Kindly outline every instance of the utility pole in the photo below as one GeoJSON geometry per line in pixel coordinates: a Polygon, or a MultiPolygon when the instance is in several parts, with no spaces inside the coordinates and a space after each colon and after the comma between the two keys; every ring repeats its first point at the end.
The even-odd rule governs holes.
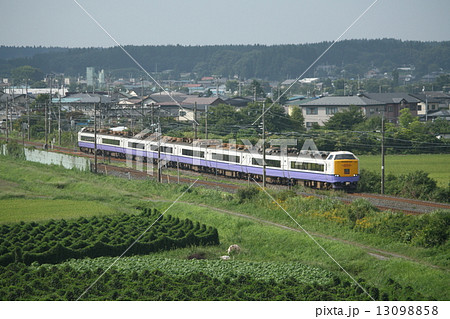
{"type": "Polygon", "coordinates": [[[144,89],[143,78],[141,78],[141,108],[142,124],[142,131],[144,128],[144,89]]]}
{"type": "Polygon", "coordinates": [[[266,186],[266,158],[265,139],[265,102],[263,102],[262,124],[262,130],[263,148],[263,188],[267,187],[266,186]]]}
{"type": "Polygon", "coordinates": [[[30,140],[30,111],[28,97],[28,78],[26,81],[26,100],[27,118],[27,129],[28,127],[27,136],[29,142],[30,140]]]}
{"type": "Polygon", "coordinates": [[[44,125],[45,141],[44,148],[47,149],[48,147],[48,140],[47,119],[47,107],[48,101],[46,101],[44,105],[44,119],[45,127],[44,125]]]}
{"type": "MultiPolygon", "coordinates": [[[[14,97],[15,92],[14,81],[12,83],[12,99],[11,104],[10,121],[9,123],[10,127],[10,131],[12,134],[13,128],[13,112],[15,100],[15,95],[14,97]]],[[[11,90],[10,91],[11,93],[11,90]]]]}
{"type": "MultiPolygon", "coordinates": [[[[59,101],[58,118],[58,141],[60,147],[61,145],[61,113],[61,94],[59,94],[59,101]]],[[[63,88],[64,88],[64,84],[63,83],[63,88]]],[[[64,89],[63,90],[64,93],[64,89]]]]}
{"type": "Polygon", "coordinates": [[[154,131],[154,104],[152,101],[151,106],[151,128],[153,134],[154,131]]]}
{"type": "Polygon", "coordinates": [[[382,115],[381,130],[381,135],[382,133],[381,142],[381,158],[382,156],[381,163],[381,193],[383,196],[384,192],[385,176],[384,177],[385,169],[385,159],[384,140],[384,115],[385,117],[384,110],[383,111],[382,115]]]}
{"type": "Polygon", "coordinates": [[[97,115],[97,110],[96,103],[94,103],[94,173],[97,173],[97,119],[96,121],[97,115]]]}
{"type": "Polygon", "coordinates": [[[6,98],[6,124],[5,122],[6,126],[5,128],[6,130],[6,142],[9,142],[8,131],[9,131],[8,122],[8,108],[9,110],[8,105],[9,107],[8,102],[8,95],[6,98]]]}
{"type": "Polygon", "coordinates": [[[52,133],[51,132],[51,113],[52,97],[52,78],[50,74],[50,88],[49,105],[49,117],[48,121],[49,119],[48,128],[48,134],[52,133]]]}
{"type": "Polygon", "coordinates": [[[194,130],[194,139],[197,139],[197,115],[196,117],[197,113],[197,102],[194,102],[194,112],[193,116],[194,120],[193,122],[194,130]]]}
{"type": "Polygon", "coordinates": [[[205,108],[205,139],[208,139],[208,105],[206,105],[205,108]]]}
{"type": "Polygon", "coordinates": [[[157,179],[158,183],[160,183],[162,182],[161,169],[161,133],[160,114],[160,107],[158,110],[158,151],[157,170],[157,179]]]}

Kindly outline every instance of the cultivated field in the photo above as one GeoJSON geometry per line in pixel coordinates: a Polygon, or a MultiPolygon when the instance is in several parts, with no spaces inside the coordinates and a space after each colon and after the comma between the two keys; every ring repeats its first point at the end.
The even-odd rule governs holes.
{"type": "MultiPolygon", "coordinates": [[[[438,186],[443,187],[447,187],[450,181],[450,154],[421,154],[417,155],[385,155],[385,170],[386,174],[390,173],[396,175],[409,173],[417,170],[421,170],[429,173],[429,177],[430,177],[438,182],[438,186]]],[[[362,155],[357,157],[360,159],[360,168],[380,172],[381,170],[381,156],[377,155],[362,155]]]]}
{"type": "MultiPolygon", "coordinates": [[[[7,257],[0,278],[0,300],[72,300],[78,297],[112,261],[112,256],[89,259],[73,259],[52,265],[25,265],[16,262],[29,260],[34,248],[35,254],[48,254],[44,248],[53,252],[65,245],[76,248],[79,235],[86,237],[83,241],[98,248],[97,241],[108,242],[102,238],[110,232],[100,223],[90,220],[96,214],[98,220],[116,220],[114,216],[136,215],[146,208],[164,212],[180,195],[185,194],[166,213],[181,220],[188,219],[217,229],[220,243],[213,245],[194,245],[183,248],[164,249],[147,255],[124,257],[99,283],[84,300],[322,300],[369,300],[368,296],[277,206],[278,202],[376,299],[449,299],[448,227],[432,228],[444,220],[449,212],[440,212],[425,218],[378,212],[366,202],[360,201],[349,206],[331,198],[300,198],[288,191],[271,193],[276,202],[260,190],[247,190],[234,195],[214,190],[194,187],[185,193],[188,185],[158,184],[150,180],[137,181],[95,175],[1,157],[0,162],[0,221],[2,234],[9,242],[0,253],[7,257]],[[90,232],[70,232],[72,237],[61,238],[57,226],[64,232],[65,219],[67,224],[84,223],[83,216],[91,223],[90,232]],[[30,240],[20,229],[29,229],[42,239],[49,237],[47,248],[47,241],[27,247],[14,246],[11,241],[30,240]],[[231,255],[230,263],[219,259],[231,244],[238,244],[242,251],[231,255]],[[206,259],[200,261],[186,260],[193,256],[206,259]],[[51,225],[52,233],[45,233],[51,225]],[[49,243],[58,243],[53,249],[49,243]],[[222,277],[214,274],[225,273],[222,277]],[[15,224],[20,220],[26,223],[15,224]]],[[[129,233],[137,234],[133,226],[126,226],[131,228],[122,235],[108,238],[112,242],[129,233]]]]}

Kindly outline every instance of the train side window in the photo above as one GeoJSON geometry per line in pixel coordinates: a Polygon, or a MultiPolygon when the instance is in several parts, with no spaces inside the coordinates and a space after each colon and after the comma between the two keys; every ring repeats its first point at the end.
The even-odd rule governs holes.
{"type": "Polygon", "coordinates": [[[303,162],[298,162],[292,161],[291,164],[291,168],[293,169],[297,169],[315,171],[324,171],[324,164],[315,163],[303,162]]]}
{"type": "Polygon", "coordinates": [[[94,137],[89,136],[81,135],[81,139],[80,137],[81,141],[95,142],[94,141],[94,137]]]}
{"type": "Polygon", "coordinates": [[[212,153],[212,159],[217,160],[231,162],[240,163],[240,158],[239,156],[231,155],[226,154],[212,153]]]}
{"type": "MultiPolygon", "coordinates": [[[[281,162],[280,160],[276,160],[266,159],[266,166],[273,167],[281,167],[281,162]]],[[[252,164],[254,165],[263,166],[262,163],[263,160],[261,159],[252,158],[252,164]]]]}
{"type": "Polygon", "coordinates": [[[142,143],[128,142],[128,147],[130,148],[139,149],[143,149],[141,150],[145,149],[145,144],[142,143]]]}
{"type": "Polygon", "coordinates": [[[120,140],[111,139],[103,138],[102,141],[103,144],[116,145],[120,145],[120,140]]]}
{"type": "Polygon", "coordinates": [[[197,157],[204,158],[204,152],[202,151],[195,151],[191,149],[182,149],[182,155],[193,157],[197,157]]]}

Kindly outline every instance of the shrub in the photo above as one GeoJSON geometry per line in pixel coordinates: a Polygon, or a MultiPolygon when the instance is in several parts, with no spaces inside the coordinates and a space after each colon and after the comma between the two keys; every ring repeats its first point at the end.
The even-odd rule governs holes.
{"type": "Polygon", "coordinates": [[[16,142],[14,141],[12,141],[7,144],[7,151],[9,156],[17,159],[21,159],[24,160],[25,158],[24,148],[16,142]]]}
{"type": "Polygon", "coordinates": [[[239,203],[241,203],[252,200],[259,192],[258,188],[251,186],[249,187],[247,187],[239,189],[238,190],[236,194],[237,198],[239,203]]]}

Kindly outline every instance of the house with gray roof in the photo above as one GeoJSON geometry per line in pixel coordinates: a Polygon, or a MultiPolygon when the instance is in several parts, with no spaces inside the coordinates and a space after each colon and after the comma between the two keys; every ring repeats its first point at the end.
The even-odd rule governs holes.
{"type": "Polygon", "coordinates": [[[374,100],[379,101],[385,104],[385,117],[388,122],[394,123],[398,123],[398,118],[400,114],[400,110],[405,108],[409,108],[413,116],[418,116],[418,104],[420,100],[407,93],[364,93],[363,96],[370,99],[374,100]]]}
{"type": "Polygon", "coordinates": [[[311,128],[314,124],[323,125],[335,114],[348,109],[352,105],[361,107],[363,113],[367,116],[378,114],[384,109],[385,103],[362,96],[328,96],[311,100],[300,105],[302,109],[306,127],[311,128]]]}

